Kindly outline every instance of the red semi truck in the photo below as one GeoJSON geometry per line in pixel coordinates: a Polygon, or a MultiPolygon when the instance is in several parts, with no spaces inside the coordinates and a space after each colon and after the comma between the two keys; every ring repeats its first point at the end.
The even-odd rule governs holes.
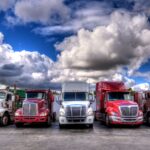
{"type": "Polygon", "coordinates": [[[114,125],[112,124],[121,125],[131,125],[140,126],[143,122],[143,114],[138,105],[135,101],[134,103],[134,95],[133,97],[129,91],[128,91],[123,82],[112,82],[104,81],[96,84],[96,111],[95,116],[96,114],[96,119],[106,123],[107,126],[114,125]]]}
{"type": "Polygon", "coordinates": [[[26,97],[24,101],[23,102],[22,108],[18,109],[15,113],[15,117],[14,119],[16,127],[20,127],[27,123],[31,124],[32,123],[42,123],[48,126],[50,126],[51,122],[54,118],[55,116],[53,113],[53,106],[54,98],[52,92],[49,90],[27,90],[26,93],[26,97]]]}

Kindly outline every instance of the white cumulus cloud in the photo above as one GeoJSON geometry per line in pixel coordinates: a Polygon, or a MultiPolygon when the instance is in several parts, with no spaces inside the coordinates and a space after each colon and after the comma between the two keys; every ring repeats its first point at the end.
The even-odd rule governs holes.
{"type": "Polygon", "coordinates": [[[47,24],[51,23],[52,19],[54,16],[60,20],[63,20],[67,18],[68,17],[68,13],[69,9],[65,6],[63,2],[65,0],[36,0],[36,3],[35,0],[19,0],[21,1],[17,1],[16,5],[15,3],[15,8],[14,12],[17,18],[18,17],[21,21],[22,22],[26,23],[33,22],[45,24],[47,24]]]}
{"type": "Polygon", "coordinates": [[[6,11],[13,6],[16,0],[0,0],[0,11],[6,11]]]}
{"type": "Polygon", "coordinates": [[[110,23],[106,26],[99,26],[93,29],[93,31],[83,29],[79,30],[77,36],[73,36],[66,38],[63,42],[56,45],[57,49],[62,51],[59,57],[59,65],[64,68],[90,70],[100,70],[102,71],[115,70],[119,68],[127,67],[129,75],[132,75],[135,70],[139,69],[140,66],[147,61],[150,56],[150,41],[146,39],[148,39],[150,35],[150,31],[148,25],[147,18],[143,15],[139,15],[133,16],[127,13],[123,12],[116,12],[111,15],[111,19],[110,23]]]}

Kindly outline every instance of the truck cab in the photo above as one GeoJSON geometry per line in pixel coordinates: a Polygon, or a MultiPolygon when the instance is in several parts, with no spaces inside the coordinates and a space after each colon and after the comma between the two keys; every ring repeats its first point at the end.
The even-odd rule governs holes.
{"type": "Polygon", "coordinates": [[[12,120],[13,122],[14,117],[14,113],[15,109],[14,110],[15,101],[15,97],[13,93],[8,91],[9,90],[0,90],[0,124],[4,126],[8,125],[12,120]]]}
{"type": "Polygon", "coordinates": [[[143,122],[143,114],[138,105],[134,100],[134,96],[127,90],[123,82],[113,82],[103,81],[105,82],[100,82],[96,84],[96,119],[97,119],[106,123],[107,126],[114,125],[112,124],[125,125],[131,125],[140,126],[143,122]]]}
{"type": "Polygon", "coordinates": [[[51,122],[54,118],[53,111],[53,106],[54,98],[52,92],[49,90],[27,90],[26,93],[26,97],[24,101],[23,100],[22,108],[18,109],[15,113],[15,123],[16,127],[20,127],[27,123],[29,124],[34,123],[42,123],[46,125],[46,126],[50,126],[51,122]]]}
{"type": "Polygon", "coordinates": [[[144,120],[149,126],[150,124],[150,91],[145,91],[141,92],[136,92],[136,99],[140,107],[142,108],[144,116],[144,120]]]}
{"type": "Polygon", "coordinates": [[[60,102],[61,106],[59,112],[59,125],[61,129],[64,125],[73,124],[84,124],[90,126],[88,127],[93,127],[94,116],[92,106],[91,108],[91,104],[94,99],[93,94],[90,93],[88,84],[83,82],[67,82],[62,85],[62,91],[59,102],[60,102]]]}

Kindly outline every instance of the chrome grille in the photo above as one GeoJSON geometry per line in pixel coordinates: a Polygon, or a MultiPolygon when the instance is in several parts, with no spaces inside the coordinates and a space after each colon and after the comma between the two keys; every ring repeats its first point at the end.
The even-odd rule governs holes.
{"type": "Polygon", "coordinates": [[[83,105],[79,106],[67,106],[66,109],[66,116],[69,117],[85,117],[86,115],[86,106],[81,106],[83,105]]]}
{"type": "Polygon", "coordinates": [[[24,103],[23,106],[23,115],[26,116],[36,116],[37,114],[37,109],[38,111],[37,106],[37,104],[35,103],[24,103]]]}
{"type": "Polygon", "coordinates": [[[138,107],[136,106],[121,106],[120,108],[122,116],[127,117],[133,117],[137,116],[138,111],[138,107]]]}

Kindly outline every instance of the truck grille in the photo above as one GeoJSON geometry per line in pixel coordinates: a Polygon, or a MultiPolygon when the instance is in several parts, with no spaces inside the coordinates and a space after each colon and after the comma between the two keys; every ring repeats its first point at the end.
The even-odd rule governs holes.
{"type": "Polygon", "coordinates": [[[66,117],[86,117],[86,106],[80,105],[82,106],[67,106],[66,109],[66,117]]]}
{"type": "Polygon", "coordinates": [[[26,116],[36,116],[37,114],[37,109],[38,111],[37,106],[37,104],[33,103],[24,103],[23,106],[23,115],[26,116]]]}
{"type": "Polygon", "coordinates": [[[122,116],[127,117],[133,117],[137,116],[138,111],[138,107],[136,106],[124,106],[120,107],[120,108],[122,116]]]}

